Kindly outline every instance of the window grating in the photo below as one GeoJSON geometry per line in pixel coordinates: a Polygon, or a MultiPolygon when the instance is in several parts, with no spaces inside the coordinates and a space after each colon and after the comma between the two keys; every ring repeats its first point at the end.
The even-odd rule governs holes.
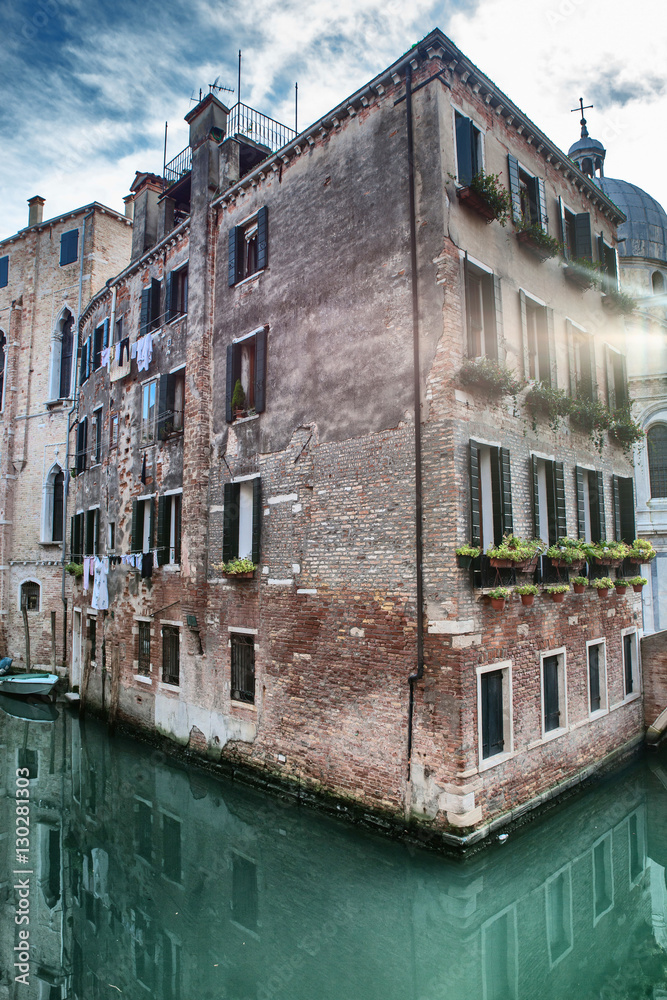
{"type": "Polygon", "coordinates": [[[38,583],[29,581],[22,584],[21,591],[21,608],[30,611],[39,611],[40,603],[40,587],[38,583]]]}
{"type": "Polygon", "coordinates": [[[138,673],[146,675],[150,673],[150,622],[138,622],[138,673]]]}
{"type": "Polygon", "coordinates": [[[255,695],[254,646],[254,637],[243,634],[231,633],[231,699],[253,704],[255,695]]]}
{"type": "Polygon", "coordinates": [[[651,498],[667,498],[667,425],[659,424],[650,428],[647,434],[647,441],[651,498]]]}
{"type": "Polygon", "coordinates": [[[166,626],[162,626],[163,654],[163,669],[162,678],[163,682],[175,685],[179,685],[179,628],[176,626],[166,626]]]}

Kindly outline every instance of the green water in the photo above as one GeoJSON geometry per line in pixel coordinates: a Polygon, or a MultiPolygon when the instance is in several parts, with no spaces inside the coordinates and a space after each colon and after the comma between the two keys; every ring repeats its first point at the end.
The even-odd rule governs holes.
{"type": "Polygon", "coordinates": [[[655,754],[465,862],[454,861],[365,834],[303,809],[181,767],[142,744],[108,736],[104,727],[61,711],[57,721],[22,721],[0,713],[0,998],[35,1000],[118,998],[169,1000],[514,1000],[658,998],[667,987],[667,759],[655,754]],[[16,768],[28,768],[29,843],[25,864],[16,860],[16,768]],[[15,983],[16,946],[20,929],[29,930],[29,971],[25,981],[15,983]],[[28,885],[29,925],[16,925],[19,880],[28,885]]]}

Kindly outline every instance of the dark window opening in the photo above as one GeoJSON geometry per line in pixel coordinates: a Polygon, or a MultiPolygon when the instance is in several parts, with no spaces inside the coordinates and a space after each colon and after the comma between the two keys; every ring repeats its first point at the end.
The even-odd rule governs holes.
{"type": "Polygon", "coordinates": [[[651,498],[667,498],[667,424],[655,424],[647,431],[647,444],[650,484],[651,498]]]}
{"type": "Polygon", "coordinates": [[[99,529],[100,513],[99,508],[94,508],[86,511],[85,530],[85,542],[84,555],[89,556],[99,555],[99,529]]]}
{"type": "Polygon", "coordinates": [[[512,207],[512,214],[515,222],[525,227],[530,226],[536,226],[542,228],[546,233],[548,221],[546,207],[545,185],[543,180],[528,173],[511,154],[508,154],[508,169],[512,207]]]}
{"type": "Polygon", "coordinates": [[[590,708],[591,712],[599,711],[602,707],[600,667],[601,668],[600,660],[601,644],[588,646],[589,683],[590,699],[590,708]]]}
{"type": "Polygon", "coordinates": [[[56,542],[62,542],[63,537],[64,497],[64,475],[61,470],[53,477],[53,507],[51,531],[51,541],[56,542]]]}
{"type": "Polygon", "coordinates": [[[268,267],[268,209],[265,205],[258,212],[256,218],[240,226],[233,227],[229,234],[229,263],[228,285],[232,286],[244,279],[268,267]]]}
{"type": "Polygon", "coordinates": [[[5,378],[6,356],[6,338],[3,332],[0,330],[0,410],[4,409],[4,386],[5,378]]]}
{"type": "Polygon", "coordinates": [[[253,704],[255,699],[255,673],[254,650],[254,636],[238,633],[231,633],[231,696],[232,700],[253,704]]]}
{"type": "Polygon", "coordinates": [[[157,549],[158,553],[158,565],[179,565],[181,558],[181,519],[182,495],[178,493],[160,497],[158,503],[157,549]]]}
{"type": "Polygon", "coordinates": [[[86,458],[87,448],[87,418],[83,417],[80,421],[77,428],[76,453],[76,473],[78,475],[85,471],[87,464],[86,458]]]}
{"type": "Polygon", "coordinates": [[[150,673],[150,663],[151,647],[150,622],[138,622],[138,674],[147,675],[150,673]]]}
{"type": "Polygon", "coordinates": [[[27,581],[21,585],[21,608],[30,611],[40,611],[40,587],[37,582],[27,581]]]}
{"type": "Polygon", "coordinates": [[[60,249],[60,267],[77,261],[78,255],[78,246],[79,230],[72,230],[61,234],[60,249]]]}
{"type": "Polygon", "coordinates": [[[544,727],[546,733],[560,728],[559,687],[559,659],[557,655],[544,657],[543,662],[544,708],[544,727]]]}
{"type": "Polygon", "coordinates": [[[160,377],[159,386],[157,416],[158,438],[166,439],[170,434],[182,431],[184,427],[185,368],[182,368],[175,372],[160,377]]]}
{"type": "Polygon", "coordinates": [[[601,471],[588,470],[577,466],[575,472],[577,499],[578,531],[579,538],[589,541],[596,542],[606,538],[606,530],[603,475],[601,471]]]}
{"type": "Polygon", "coordinates": [[[0,258],[0,288],[7,287],[8,283],[9,257],[6,255],[0,258]]]}
{"type": "Polygon", "coordinates": [[[258,891],[257,868],[255,863],[239,855],[233,854],[232,888],[232,908],[233,918],[237,923],[250,930],[256,931],[258,924],[258,891]]]}
{"type": "Polygon", "coordinates": [[[539,458],[532,454],[531,459],[531,468],[533,484],[533,506],[535,537],[542,539],[548,546],[555,545],[559,538],[567,537],[566,507],[563,463],[539,458]]]}
{"type": "Polygon", "coordinates": [[[652,294],[659,295],[664,293],[665,287],[664,277],[662,273],[658,271],[654,271],[651,280],[652,294]]]}
{"type": "Polygon", "coordinates": [[[244,396],[244,404],[241,408],[244,414],[253,409],[258,413],[265,411],[267,350],[267,329],[264,328],[251,337],[247,337],[236,343],[227,346],[226,397],[226,420],[231,421],[235,416],[232,407],[232,400],[237,382],[240,381],[244,396]]]}
{"type": "Polygon", "coordinates": [[[625,695],[626,697],[633,693],[635,689],[636,658],[635,633],[631,633],[623,636],[623,654],[625,695]]]}
{"type": "Polygon", "coordinates": [[[80,512],[71,518],[71,561],[80,564],[83,560],[83,554],[85,530],[85,512],[80,512]]]}
{"type": "Polygon", "coordinates": [[[469,186],[474,176],[482,170],[481,132],[468,118],[455,111],[455,122],[458,182],[463,186],[469,186]]]}
{"type": "Polygon", "coordinates": [[[133,504],[131,538],[131,551],[135,553],[149,553],[152,548],[154,529],[154,505],[151,497],[140,500],[135,500],[133,504]]]}
{"type": "Polygon", "coordinates": [[[603,276],[603,289],[608,291],[617,289],[618,283],[616,252],[614,248],[605,243],[603,236],[598,236],[598,257],[603,276]]]}
{"type": "Polygon", "coordinates": [[[166,294],[167,299],[166,302],[167,322],[179,317],[187,313],[188,303],[188,268],[187,266],[175,271],[170,272],[167,277],[166,294]]]}
{"type": "Polygon", "coordinates": [[[224,484],[223,541],[223,563],[238,558],[250,558],[255,565],[260,561],[260,540],[262,511],[261,506],[261,482],[259,477],[240,483],[228,483],[224,484]]]}
{"type": "Polygon", "coordinates": [[[533,225],[540,225],[539,202],[539,192],[537,178],[529,174],[520,168],[519,171],[519,186],[522,218],[527,223],[533,225]]]}
{"type": "Polygon", "coordinates": [[[69,398],[71,394],[72,368],[74,349],[74,319],[72,315],[68,314],[62,325],[62,334],[60,364],[59,393],[59,399],[69,398]]]}
{"type": "Polygon", "coordinates": [[[137,854],[150,862],[152,853],[152,829],[153,819],[151,806],[141,800],[134,803],[135,823],[135,849],[137,854]]]}
{"type": "Polygon", "coordinates": [[[107,328],[107,320],[105,323],[95,328],[93,336],[93,352],[92,367],[94,371],[101,367],[101,355],[102,351],[105,346],[105,332],[107,328]]]}
{"type": "Polygon", "coordinates": [[[636,537],[634,482],[632,477],[622,477],[614,475],[612,479],[612,485],[614,506],[615,540],[622,541],[627,544],[632,545],[636,537]]]}
{"type": "Polygon", "coordinates": [[[176,626],[163,625],[162,628],[162,645],[163,659],[162,682],[178,686],[179,682],[179,670],[180,666],[179,643],[180,629],[176,626]]]}
{"type": "Polygon", "coordinates": [[[160,306],[161,288],[161,283],[159,279],[152,278],[150,285],[142,290],[140,321],[140,336],[143,336],[157,327],[159,327],[162,319],[160,306]]]}
{"type": "Polygon", "coordinates": [[[94,464],[101,464],[102,448],[102,416],[103,418],[102,410],[97,410],[93,416],[94,451],[93,460],[94,464]]]}
{"type": "MultiPolygon", "coordinates": [[[[96,626],[97,624],[96,617],[90,616],[88,619],[88,623],[90,646],[90,657],[92,663],[96,661],[97,648],[96,643],[96,626]]],[[[91,772],[91,785],[94,793],[94,772],[91,772]]]]}
{"type": "Polygon", "coordinates": [[[108,524],[108,545],[109,551],[115,551],[115,545],[116,525],[114,521],[110,521],[108,524]]]}
{"type": "MultiPolygon", "coordinates": [[[[35,780],[38,776],[38,755],[36,750],[24,747],[18,749],[18,768],[28,770],[28,780],[35,780]]],[[[23,777],[27,776],[24,774],[23,777]]]]}
{"type": "Polygon", "coordinates": [[[504,749],[503,710],[503,670],[485,672],[481,676],[481,687],[482,739],[482,755],[483,759],[502,753],[504,749]]]}

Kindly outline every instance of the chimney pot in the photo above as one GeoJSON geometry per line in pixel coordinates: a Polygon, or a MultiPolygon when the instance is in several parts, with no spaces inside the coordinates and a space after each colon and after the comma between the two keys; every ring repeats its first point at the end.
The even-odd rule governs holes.
{"type": "Polygon", "coordinates": [[[130,194],[123,199],[125,207],[125,216],[129,219],[133,219],[134,215],[134,195],[130,194]]]}
{"type": "Polygon", "coordinates": [[[40,224],[43,219],[43,207],[45,203],[45,199],[39,195],[28,199],[29,211],[29,227],[40,224]]]}

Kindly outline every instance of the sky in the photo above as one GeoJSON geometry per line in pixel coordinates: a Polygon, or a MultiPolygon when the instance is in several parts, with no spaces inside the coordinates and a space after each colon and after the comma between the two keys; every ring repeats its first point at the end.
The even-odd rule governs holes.
{"type": "Polygon", "coordinates": [[[338,0],[334,3],[317,0],[159,0],[11,0],[4,0],[0,14],[0,239],[27,226],[27,199],[38,194],[46,199],[45,220],[95,200],[121,211],[136,170],[162,172],[165,124],[168,120],[168,161],[188,144],[185,114],[213,81],[233,89],[217,95],[230,106],[237,100],[238,49],[242,50],[241,101],[288,125],[294,126],[294,84],[298,81],[300,130],[329,111],[437,26],[564,151],[579,137],[578,114],[572,114],[580,96],[595,108],[586,112],[590,134],[607,145],[606,174],[639,184],[667,208],[667,11],[663,0],[526,0],[338,0]]]}

